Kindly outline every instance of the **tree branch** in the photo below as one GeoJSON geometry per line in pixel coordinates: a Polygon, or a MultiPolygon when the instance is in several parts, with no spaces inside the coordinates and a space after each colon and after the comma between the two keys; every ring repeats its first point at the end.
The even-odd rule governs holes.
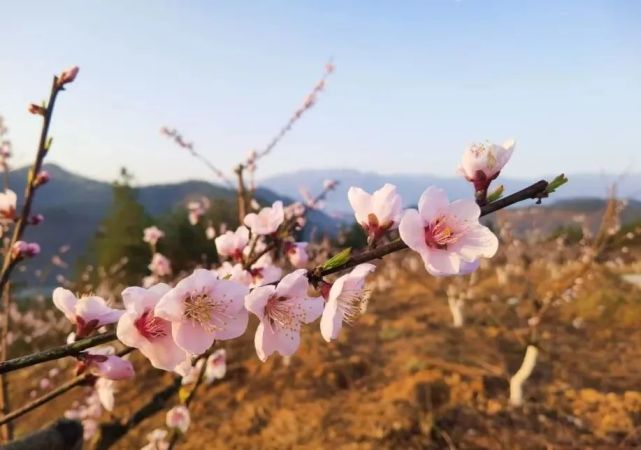
{"type": "Polygon", "coordinates": [[[36,353],[8,360],[0,363],[0,374],[9,372],[26,367],[57,359],[69,356],[76,356],[81,352],[89,348],[109,342],[116,339],[116,335],[115,330],[88,338],[69,344],[52,348],[36,353]]]}

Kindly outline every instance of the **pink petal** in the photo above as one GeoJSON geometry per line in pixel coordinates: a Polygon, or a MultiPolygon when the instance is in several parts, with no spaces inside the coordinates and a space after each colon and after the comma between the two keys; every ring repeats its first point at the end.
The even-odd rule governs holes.
{"type": "Polygon", "coordinates": [[[399,233],[401,238],[406,245],[413,250],[420,253],[427,251],[428,247],[425,241],[424,221],[419,212],[413,209],[408,209],[404,214],[399,225],[399,233]]]}
{"type": "Polygon", "coordinates": [[[255,339],[255,344],[258,357],[264,362],[275,350],[283,356],[290,356],[296,352],[300,344],[300,335],[299,331],[287,330],[280,329],[274,326],[265,325],[262,321],[257,328],[255,339]]]}
{"type": "Polygon", "coordinates": [[[437,276],[458,274],[460,270],[460,266],[461,262],[459,257],[454,253],[446,250],[434,249],[429,249],[426,254],[421,254],[427,271],[433,275],[437,276]]]}
{"type": "Polygon", "coordinates": [[[494,233],[487,227],[478,224],[476,227],[471,228],[465,232],[460,241],[456,243],[455,248],[462,258],[469,261],[484,257],[488,258],[494,256],[499,247],[498,239],[494,233]]]}
{"type": "Polygon", "coordinates": [[[243,306],[240,311],[236,312],[234,316],[228,319],[225,319],[224,329],[215,332],[215,340],[226,340],[238,337],[245,333],[248,323],[248,312],[243,306]]]}
{"type": "Polygon", "coordinates": [[[139,317],[137,314],[130,312],[126,312],[119,319],[116,329],[116,333],[119,340],[124,344],[130,347],[139,348],[147,341],[139,332],[135,324],[135,320],[139,317]]]}
{"type": "Polygon", "coordinates": [[[339,308],[337,302],[335,301],[328,301],[323,311],[320,323],[321,334],[328,343],[337,338],[342,328],[343,314],[339,308]]]}
{"type": "Polygon", "coordinates": [[[201,326],[190,321],[172,322],[172,333],[175,343],[181,348],[190,354],[199,355],[209,349],[215,340],[214,333],[210,333],[204,330],[201,326]]]}
{"type": "Polygon", "coordinates": [[[253,313],[261,320],[263,319],[264,315],[265,308],[268,300],[275,292],[275,286],[270,286],[257,287],[251,291],[245,298],[245,305],[246,309],[253,313]]]}
{"type": "Polygon", "coordinates": [[[70,291],[64,288],[58,287],[53,292],[52,297],[54,305],[61,311],[63,312],[67,319],[75,323],[75,306],[78,300],[74,294],[70,291]]]}
{"type": "Polygon", "coordinates": [[[477,224],[480,216],[480,207],[473,200],[461,199],[453,202],[448,206],[446,208],[447,214],[454,217],[460,223],[477,224]]]}
{"type": "Polygon", "coordinates": [[[348,199],[351,206],[355,213],[355,217],[358,223],[363,224],[368,224],[368,214],[372,213],[371,199],[371,195],[366,192],[362,189],[358,187],[351,187],[348,191],[348,199]]]}
{"type": "Polygon", "coordinates": [[[147,341],[140,347],[139,347],[142,354],[149,359],[150,363],[156,368],[167,371],[172,371],[186,359],[187,355],[181,348],[176,345],[171,336],[168,335],[163,337],[155,339],[153,342],[147,341]]]}
{"type": "Polygon", "coordinates": [[[309,283],[306,275],[307,271],[304,269],[299,269],[285,276],[278,284],[276,288],[276,295],[292,298],[299,298],[307,296],[307,291],[309,287],[309,283]]]}
{"type": "Polygon", "coordinates": [[[449,205],[449,201],[444,190],[443,190],[430,185],[421,196],[418,203],[418,210],[425,223],[429,223],[443,213],[444,209],[449,205]]]}
{"type": "Polygon", "coordinates": [[[169,321],[176,322],[182,320],[184,312],[184,304],[183,299],[185,294],[181,295],[181,293],[177,292],[176,289],[170,291],[159,300],[154,310],[154,315],[169,321]]]}

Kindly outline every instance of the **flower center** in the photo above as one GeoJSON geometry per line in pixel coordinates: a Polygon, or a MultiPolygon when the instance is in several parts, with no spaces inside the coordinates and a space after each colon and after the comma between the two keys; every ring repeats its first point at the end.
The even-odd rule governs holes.
{"type": "Polygon", "coordinates": [[[162,319],[152,315],[152,310],[146,310],[134,323],[141,335],[148,339],[153,339],[167,336],[168,332],[168,323],[162,319]]]}
{"type": "Polygon", "coordinates": [[[441,216],[424,228],[425,234],[425,241],[429,248],[430,247],[440,249],[446,249],[448,245],[453,244],[459,239],[459,234],[446,222],[445,217],[441,216]]]}
{"type": "Polygon", "coordinates": [[[185,301],[184,318],[200,325],[206,331],[211,333],[225,328],[227,324],[227,320],[232,318],[229,314],[226,314],[227,307],[230,302],[218,302],[207,294],[203,292],[199,293],[193,293],[186,297],[185,301]]]}
{"type": "Polygon", "coordinates": [[[300,322],[303,318],[303,312],[301,307],[300,309],[294,307],[293,303],[286,297],[280,296],[281,297],[275,296],[270,297],[265,307],[265,313],[274,332],[273,327],[276,326],[282,329],[287,330],[294,331],[298,330],[300,326],[300,322]]]}
{"type": "Polygon", "coordinates": [[[338,307],[343,311],[344,318],[343,319],[347,324],[351,324],[363,313],[368,301],[370,297],[370,291],[363,289],[344,289],[337,298],[338,307]]]}

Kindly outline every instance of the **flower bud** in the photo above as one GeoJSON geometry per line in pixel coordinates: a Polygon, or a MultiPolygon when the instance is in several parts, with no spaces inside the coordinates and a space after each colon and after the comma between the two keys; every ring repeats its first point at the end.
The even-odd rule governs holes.
{"type": "Polygon", "coordinates": [[[72,66],[66,70],[61,73],[58,80],[59,86],[61,87],[68,83],[70,83],[74,81],[79,71],[79,67],[77,66],[72,66]]]}
{"type": "Polygon", "coordinates": [[[47,171],[43,170],[39,172],[35,178],[34,183],[35,186],[38,187],[43,185],[49,182],[50,180],[50,176],[47,171]]]}
{"type": "Polygon", "coordinates": [[[40,248],[39,244],[35,243],[28,243],[24,241],[18,241],[13,245],[12,252],[13,256],[17,259],[20,258],[31,257],[35,256],[40,253],[40,248]]]}
{"type": "Polygon", "coordinates": [[[46,109],[42,106],[33,103],[29,105],[28,110],[31,114],[44,116],[46,112],[46,109]]]}
{"type": "Polygon", "coordinates": [[[41,214],[37,214],[32,216],[29,218],[29,224],[34,225],[38,225],[44,221],[44,216],[41,214]]]}

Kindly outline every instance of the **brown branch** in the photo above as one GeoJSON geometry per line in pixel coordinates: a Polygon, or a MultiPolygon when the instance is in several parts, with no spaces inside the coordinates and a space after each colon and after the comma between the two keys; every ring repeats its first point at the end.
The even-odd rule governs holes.
{"type": "MultiPolygon", "coordinates": [[[[319,280],[324,276],[352,268],[359,264],[381,258],[388,254],[408,248],[401,238],[373,249],[350,257],[342,264],[329,269],[324,269],[320,265],[308,273],[311,280],[319,280]]],[[[513,194],[481,207],[481,217],[525,200],[539,197],[545,194],[549,182],[541,180],[513,194]]]]}
{"type": "Polygon", "coordinates": [[[31,366],[45,362],[69,356],[76,356],[81,352],[89,348],[109,342],[116,339],[116,335],[115,331],[111,331],[65,345],[48,349],[40,352],[0,362],[0,374],[31,366]]]}
{"type": "Polygon", "coordinates": [[[94,376],[88,372],[74,378],[67,382],[48,392],[44,395],[7,414],[0,418],[0,425],[9,423],[27,413],[43,405],[65,393],[77,386],[78,386],[90,380],[94,376]]]}

